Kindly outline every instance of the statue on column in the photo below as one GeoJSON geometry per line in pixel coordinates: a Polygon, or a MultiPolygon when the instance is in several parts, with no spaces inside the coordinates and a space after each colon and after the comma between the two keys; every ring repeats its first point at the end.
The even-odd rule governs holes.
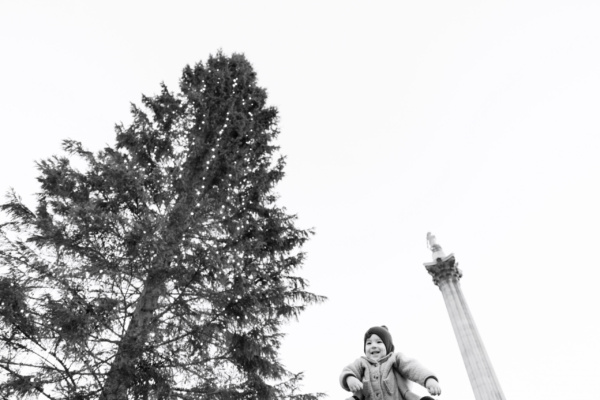
{"type": "Polygon", "coordinates": [[[442,259],[445,255],[443,251],[442,252],[442,247],[438,244],[435,235],[428,231],[427,236],[428,248],[435,254],[434,260],[438,257],[442,257],[442,259]]]}
{"type": "Polygon", "coordinates": [[[434,247],[435,246],[440,247],[442,247],[437,244],[435,235],[434,235],[430,232],[428,232],[427,235],[428,248],[435,252],[434,247]]]}
{"type": "Polygon", "coordinates": [[[437,261],[439,259],[443,260],[447,257],[442,249],[441,245],[438,244],[435,236],[430,232],[427,233],[427,238],[428,248],[432,251],[432,255],[433,261],[437,261]]]}

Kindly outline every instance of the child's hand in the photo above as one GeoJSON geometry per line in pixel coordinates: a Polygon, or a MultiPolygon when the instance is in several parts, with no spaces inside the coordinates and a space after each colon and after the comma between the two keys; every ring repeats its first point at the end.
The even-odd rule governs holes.
{"type": "Polygon", "coordinates": [[[439,384],[436,379],[430,378],[432,379],[427,379],[426,383],[426,387],[431,395],[440,395],[441,393],[441,388],[439,384]]]}
{"type": "Polygon", "coordinates": [[[351,392],[357,392],[362,390],[363,386],[362,382],[360,380],[353,376],[349,376],[346,380],[346,382],[351,392]]]}

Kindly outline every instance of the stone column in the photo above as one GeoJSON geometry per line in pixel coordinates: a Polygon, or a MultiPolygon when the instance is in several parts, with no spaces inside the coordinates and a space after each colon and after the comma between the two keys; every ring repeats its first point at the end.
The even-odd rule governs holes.
{"type": "Polygon", "coordinates": [[[433,262],[423,264],[442,293],[453,328],[472,387],[476,400],[505,400],[505,398],[470,311],[461,289],[459,280],[462,276],[462,272],[458,267],[453,254],[445,256],[440,245],[435,242],[435,237],[428,233],[428,239],[433,255],[433,262]]]}

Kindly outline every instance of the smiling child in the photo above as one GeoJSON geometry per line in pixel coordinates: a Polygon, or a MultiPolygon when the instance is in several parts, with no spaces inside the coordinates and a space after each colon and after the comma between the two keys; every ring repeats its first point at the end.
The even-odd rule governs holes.
{"type": "Polygon", "coordinates": [[[344,368],[340,376],[340,384],[346,390],[353,392],[352,398],[359,400],[422,400],[433,400],[429,395],[422,398],[409,390],[407,379],[426,387],[431,395],[440,395],[441,389],[435,375],[415,360],[409,358],[398,352],[394,352],[394,347],[390,333],[385,325],[369,328],[364,337],[364,351],[365,355],[344,368]]]}

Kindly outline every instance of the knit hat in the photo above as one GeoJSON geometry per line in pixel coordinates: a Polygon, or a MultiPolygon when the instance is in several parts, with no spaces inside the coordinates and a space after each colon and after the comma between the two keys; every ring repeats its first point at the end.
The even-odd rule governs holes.
{"type": "Polygon", "coordinates": [[[394,347],[391,335],[388,330],[386,326],[383,326],[376,326],[371,328],[365,333],[364,340],[363,351],[367,350],[366,349],[366,342],[369,337],[374,334],[378,336],[383,342],[385,346],[386,350],[386,355],[394,351],[394,347]]]}

